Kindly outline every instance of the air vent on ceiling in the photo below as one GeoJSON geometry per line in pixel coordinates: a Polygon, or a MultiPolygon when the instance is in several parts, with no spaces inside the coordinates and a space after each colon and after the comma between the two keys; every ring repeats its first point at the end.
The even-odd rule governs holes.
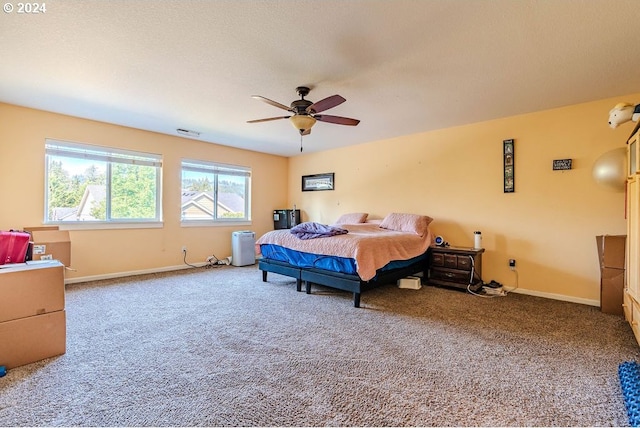
{"type": "Polygon", "coordinates": [[[199,138],[201,133],[196,131],[189,130],[180,128],[176,129],[177,133],[183,135],[195,138],[199,138]]]}

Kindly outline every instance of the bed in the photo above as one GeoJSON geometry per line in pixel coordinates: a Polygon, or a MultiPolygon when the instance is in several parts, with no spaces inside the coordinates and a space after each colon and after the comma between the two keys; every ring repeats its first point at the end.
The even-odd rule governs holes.
{"type": "MultiPolygon", "coordinates": [[[[295,278],[297,291],[301,291],[303,283],[307,294],[311,293],[311,284],[317,284],[353,293],[353,305],[360,308],[361,293],[377,286],[392,283],[407,276],[428,271],[428,252],[433,240],[433,235],[428,227],[432,220],[429,216],[401,213],[390,213],[383,220],[366,221],[367,213],[353,213],[341,216],[331,227],[345,232],[306,240],[293,233],[297,228],[267,232],[256,241],[256,252],[263,282],[267,282],[267,273],[271,272],[295,278]]],[[[307,226],[318,225],[307,222],[307,226]]]]}

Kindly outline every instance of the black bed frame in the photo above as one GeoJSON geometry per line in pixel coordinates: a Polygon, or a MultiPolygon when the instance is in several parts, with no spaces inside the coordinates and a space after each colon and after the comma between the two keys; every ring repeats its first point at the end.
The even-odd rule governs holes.
{"type": "Polygon", "coordinates": [[[304,281],[307,295],[311,293],[311,284],[318,284],[354,293],[353,298],[354,307],[360,307],[361,292],[386,284],[394,283],[399,279],[421,272],[427,273],[429,256],[424,258],[406,267],[390,270],[378,271],[375,280],[364,281],[357,275],[339,273],[317,268],[305,268],[297,267],[286,262],[279,261],[268,259],[261,259],[259,262],[259,269],[262,270],[262,278],[263,282],[267,282],[267,273],[272,272],[291,277],[296,279],[296,290],[300,292],[304,281]]]}

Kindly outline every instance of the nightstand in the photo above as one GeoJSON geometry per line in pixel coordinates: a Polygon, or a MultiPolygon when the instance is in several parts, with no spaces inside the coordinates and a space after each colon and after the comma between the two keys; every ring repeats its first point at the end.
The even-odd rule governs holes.
{"type": "Polygon", "coordinates": [[[469,289],[474,292],[478,291],[482,288],[483,284],[481,277],[482,271],[482,254],[485,250],[482,248],[478,249],[463,247],[446,247],[432,246],[430,249],[430,259],[427,282],[431,285],[450,287],[466,290],[469,289]]]}

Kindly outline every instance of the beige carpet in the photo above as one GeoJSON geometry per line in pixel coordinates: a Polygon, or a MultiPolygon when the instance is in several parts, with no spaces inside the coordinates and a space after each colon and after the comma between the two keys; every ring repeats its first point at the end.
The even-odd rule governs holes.
{"type": "Polygon", "coordinates": [[[516,294],[485,300],[459,291],[428,287],[417,290],[400,289],[390,284],[362,295],[362,308],[353,308],[351,294],[315,286],[312,295],[296,292],[293,280],[273,273],[265,284],[257,267],[226,267],[71,285],[67,287],[67,354],[12,370],[0,382],[0,426],[498,426],[620,426],[628,423],[617,373],[619,363],[637,359],[639,350],[629,327],[621,317],[601,313],[598,308],[516,294]]]}

